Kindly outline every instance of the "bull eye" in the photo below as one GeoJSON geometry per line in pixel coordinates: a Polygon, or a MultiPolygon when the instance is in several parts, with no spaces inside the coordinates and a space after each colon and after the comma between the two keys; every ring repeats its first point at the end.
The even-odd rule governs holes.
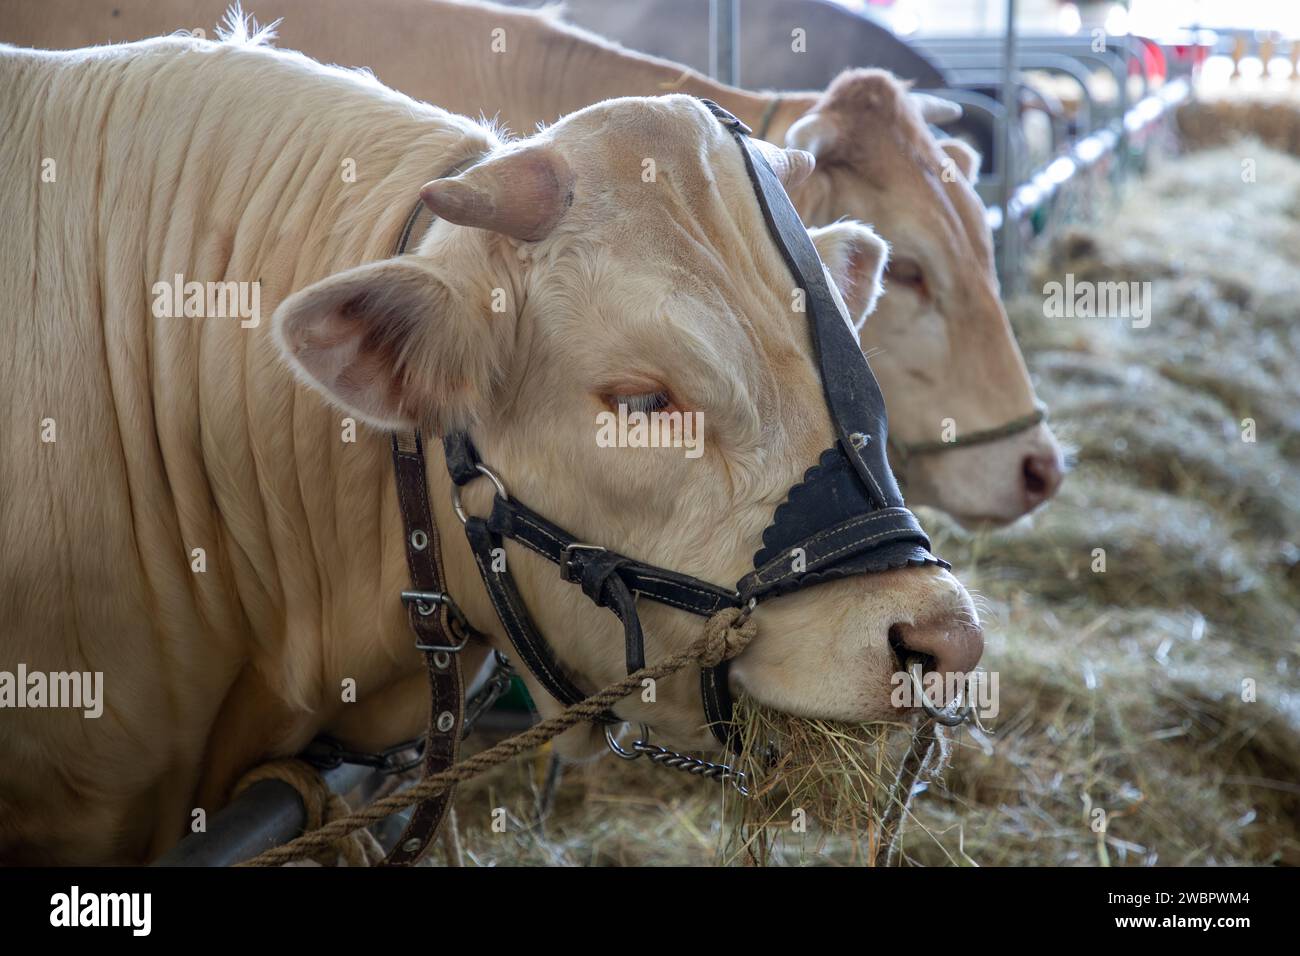
{"type": "Polygon", "coordinates": [[[919,263],[915,260],[904,257],[899,257],[890,261],[886,270],[885,278],[890,287],[896,289],[907,289],[922,297],[928,297],[928,289],[924,272],[919,263]]]}
{"type": "Polygon", "coordinates": [[[629,395],[611,395],[606,398],[611,407],[625,406],[629,412],[639,412],[647,414],[657,411],[667,410],[671,404],[668,394],[662,391],[629,395]]]}

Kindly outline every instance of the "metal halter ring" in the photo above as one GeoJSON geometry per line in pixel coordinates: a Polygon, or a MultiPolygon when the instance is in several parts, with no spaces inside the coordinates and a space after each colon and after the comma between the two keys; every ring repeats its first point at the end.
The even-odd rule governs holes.
{"type": "MultiPolygon", "coordinates": [[[[501,479],[486,466],[481,463],[476,463],[475,467],[478,472],[488,478],[494,484],[497,494],[504,499],[510,498],[501,479]]],[[[467,524],[468,516],[463,507],[461,499],[461,490],[459,485],[452,485],[452,501],[454,512],[463,525],[467,524]]]]}
{"type": "Polygon", "coordinates": [[[605,739],[610,750],[617,756],[626,760],[634,760],[643,755],[637,748],[637,744],[644,744],[648,742],[650,735],[649,726],[643,723],[638,726],[639,733],[630,751],[623,748],[618,741],[618,738],[613,729],[615,725],[609,724],[605,726],[605,739]]]}
{"type": "Polygon", "coordinates": [[[910,657],[905,666],[910,677],[914,695],[919,698],[921,707],[928,716],[944,726],[955,727],[969,720],[977,723],[978,719],[974,712],[974,708],[967,704],[963,704],[963,694],[959,693],[956,698],[941,710],[933,705],[925,694],[922,682],[924,671],[924,663],[921,657],[910,657]]]}

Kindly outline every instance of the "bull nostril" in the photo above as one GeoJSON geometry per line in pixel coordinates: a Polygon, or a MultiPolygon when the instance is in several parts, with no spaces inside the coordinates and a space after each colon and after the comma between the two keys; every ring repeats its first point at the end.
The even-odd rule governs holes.
{"type": "Polygon", "coordinates": [[[900,672],[906,669],[908,660],[912,658],[921,658],[924,673],[936,670],[934,657],[908,645],[905,635],[905,629],[909,625],[901,624],[895,624],[889,629],[888,636],[889,644],[895,658],[896,668],[900,672]]]}
{"type": "Polygon", "coordinates": [[[950,614],[939,618],[914,624],[908,623],[895,624],[889,631],[890,644],[901,665],[910,656],[920,655],[927,660],[924,670],[947,674],[967,674],[973,672],[983,652],[982,629],[975,623],[950,614]]]}
{"type": "Polygon", "coordinates": [[[1059,487],[1063,475],[1056,455],[1029,455],[1024,459],[1022,467],[1024,494],[1029,507],[1034,507],[1052,497],[1059,487]]]}

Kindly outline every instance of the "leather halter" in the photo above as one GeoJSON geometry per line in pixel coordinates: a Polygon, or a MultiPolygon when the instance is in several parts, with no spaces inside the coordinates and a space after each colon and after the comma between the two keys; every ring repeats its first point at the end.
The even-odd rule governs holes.
{"type": "Polygon", "coordinates": [[[758,131],[754,134],[755,138],[765,140],[769,131],[776,112],[785,99],[781,93],[770,93],[771,98],[762,114],[758,131]]]}
{"type": "MultiPolygon", "coordinates": [[[[560,579],[578,586],[593,603],[611,610],[623,625],[626,670],[631,673],[645,664],[644,636],[636,604],[639,596],[706,618],[729,606],[751,610],[766,599],[844,577],[910,566],[949,566],[931,553],[929,539],[904,503],[886,457],[887,423],[883,397],[805,228],[763,154],[749,142],[749,128],[713,102],[703,100],[739,148],[762,216],[797,286],[804,292],[805,312],[836,441],[791,489],[764,534],[751,571],[732,589],[638,560],[598,544],[586,542],[536,513],[509,494],[503,481],[482,461],[468,433],[456,432],[443,437],[445,460],[454,486],[453,501],[493,608],[516,653],[548,693],[566,706],[586,697],[534,623],[507,565],[494,560],[506,538],[558,566],[560,579]],[[486,476],[497,490],[488,517],[467,515],[460,505],[460,488],[486,476]]],[[[462,718],[460,709],[444,703],[460,682],[457,653],[474,633],[445,591],[437,537],[428,508],[423,446],[418,434],[393,439],[394,458],[414,589],[404,593],[419,646],[426,654],[433,698],[425,772],[436,772],[454,761],[462,718]],[[428,549],[411,549],[419,530],[428,534],[428,549]]],[[[732,707],[725,664],[701,671],[700,692],[707,723],[719,743],[736,751],[740,747],[731,727],[732,707]]],[[[409,863],[424,850],[444,812],[451,791],[418,806],[411,824],[388,862],[409,863]]],[[[418,206],[405,227],[399,253],[404,251],[420,210],[418,206]]],[[[624,722],[615,712],[601,717],[606,724],[624,722]]]]}
{"type": "Polygon", "coordinates": [[[939,453],[1002,440],[1035,427],[1047,419],[1047,406],[1040,401],[1035,401],[1034,411],[999,425],[966,434],[958,434],[950,441],[938,440],[925,442],[907,443],[890,436],[889,448],[900,468],[905,466],[912,457],[939,453]]]}

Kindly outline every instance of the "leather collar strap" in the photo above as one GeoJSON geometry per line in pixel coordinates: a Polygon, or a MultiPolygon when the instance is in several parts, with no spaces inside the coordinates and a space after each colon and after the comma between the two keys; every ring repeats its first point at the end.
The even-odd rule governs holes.
{"type": "MultiPolygon", "coordinates": [[[[456,762],[465,725],[465,694],[459,652],[474,633],[447,591],[440,539],[428,500],[426,459],[419,431],[392,435],[392,456],[399,508],[402,518],[407,562],[412,588],[402,593],[418,649],[424,653],[430,691],[430,710],[422,761],[426,777],[446,770],[456,762]]],[[[399,840],[383,861],[383,865],[410,866],[420,860],[435,836],[455,793],[452,786],[416,806],[399,840]]],[[[397,256],[406,253],[425,205],[418,200],[403,226],[396,249],[397,256]]],[[[447,170],[442,177],[454,175],[480,158],[476,153],[447,170]]]]}
{"type": "MultiPolygon", "coordinates": [[[[424,653],[430,690],[431,709],[425,737],[423,760],[425,777],[445,770],[457,761],[464,720],[464,688],[459,653],[472,634],[446,590],[439,534],[428,503],[425,456],[419,433],[392,436],[392,456],[412,589],[402,594],[418,649],[424,653]]],[[[410,866],[419,860],[438,831],[454,793],[453,786],[418,804],[394,849],[384,858],[383,865],[410,866]]]]}

